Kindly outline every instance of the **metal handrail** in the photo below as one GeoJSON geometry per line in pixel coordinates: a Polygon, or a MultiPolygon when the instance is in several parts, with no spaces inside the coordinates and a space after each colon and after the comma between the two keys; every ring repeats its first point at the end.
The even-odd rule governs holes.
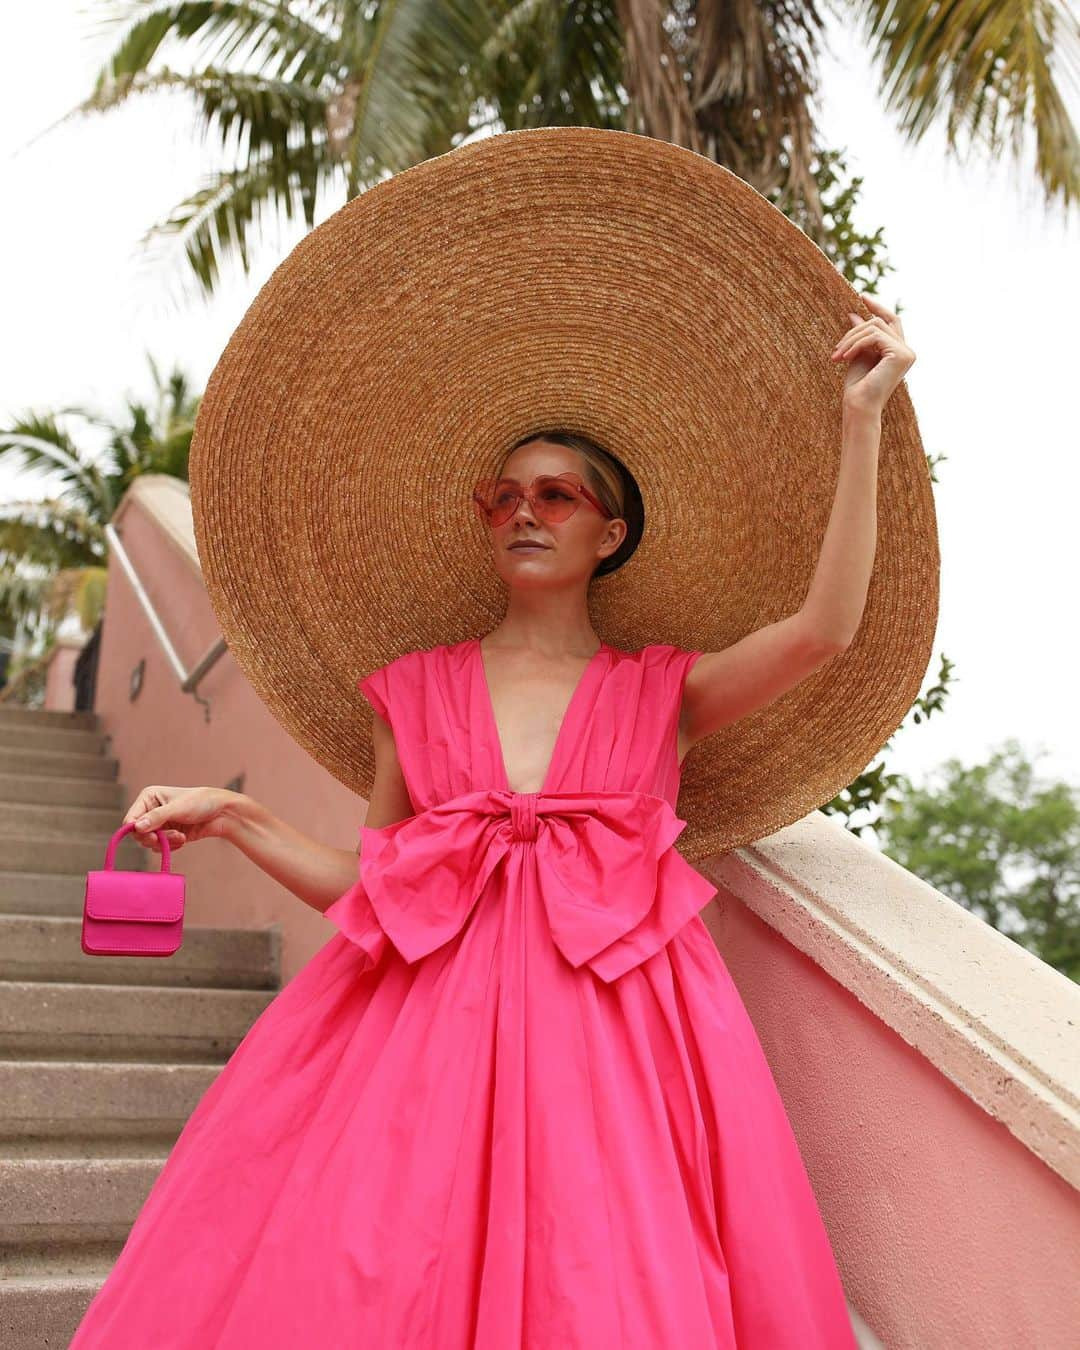
{"type": "Polygon", "coordinates": [[[186,669],[168,634],[145,588],[129,555],[123,546],[119,533],[111,523],[106,523],[105,533],[111,549],[119,561],[148,620],[178,679],[182,691],[193,695],[204,707],[208,717],[209,707],[208,701],[196,692],[197,685],[228,649],[224,636],[217,639],[190,671],[186,669]]]}

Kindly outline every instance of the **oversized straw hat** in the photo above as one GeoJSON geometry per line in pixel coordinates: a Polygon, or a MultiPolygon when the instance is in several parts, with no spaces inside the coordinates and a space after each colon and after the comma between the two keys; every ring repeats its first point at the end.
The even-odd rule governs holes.
{"type": "MultiPolygon", "coordinates": [[[[206,584],[230,651],[262,699],[294,739],[346,786],[368,797],[375,777],[370,713],[356,680],[399,654],[488,633],[505,613],[505,591],[492,562],[489,536],[470,503],[471,488],[528,432],[562,426],[596,440],[631,471],[644,499],[644,536],[624,565],[590,584],[590,618],[603,640],[629,652],[655,641],[714,651],[798,610],[806,596],[833,500],[841,446],[843,370],[828,354],[863,302],[821,251],[773,205],[730,171],[689,150],[635,133],[563,126],[510,132],[472,141],[375,184],[306,235],[258,292],[212,372],[197,418],[189,463],[194,526],[206,584]]],[[[695,744],[683,763],[680,851],[692,861],[766,835],[828,801],[864,769],[911,708],[926,670],[936,623],[939,560],[929,472],[907,388],[901,382],[883,411],[879,469],[877,550],[865,613],[853,645],[781,698],[695,744]]]]}

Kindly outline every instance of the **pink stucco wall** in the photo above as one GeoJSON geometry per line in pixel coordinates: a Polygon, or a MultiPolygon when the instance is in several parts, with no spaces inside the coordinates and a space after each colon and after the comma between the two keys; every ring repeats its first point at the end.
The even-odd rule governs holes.
{"type": "Polygon", "coordinates": [[[73,683],[74,669],[82,649],[82,641],[62,636],[56,639],[48,660],[43,695],[43,707],[63,711],[72,711],[75,703],[75,691],[73,683]]]}
{"type": "Polygon", "coordinates": [[[838,1260],[848,1297],[889,1350],[1071,1350],[1080,1343],[1080,1199],[1073,1188],[807,956],[788,943],[738,899],[723,891],[702,914],[752,1017],[792,1121],[838,1260]]]}

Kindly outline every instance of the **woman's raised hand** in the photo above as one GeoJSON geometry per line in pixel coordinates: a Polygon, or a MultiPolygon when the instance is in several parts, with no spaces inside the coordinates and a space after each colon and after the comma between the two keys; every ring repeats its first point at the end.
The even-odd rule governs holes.
{"type": "Polygon", "coordinates": [[[831,360],[849,362],[845,374],[843,398],[847,405],[880,414],[885,404],[916,359],[915,353],[906,342],[900,319],[872,296],[860,294],[861,298],[873,312],[869,320],[854,312],[849,312],[849,329],[840,339],[830,356],[831,360]]]}
{"type": "Polygon", "coordinates": [[[122,822],[135,821],[133,836],[142,845],[160,853],[162,845],[155,829],[163,829],[171,849],[178,849],[186,843],[206,838],[223,837],[227,813],[241,795],[228,789],[208,787],[180,787],[153,785],[144,788],[126,812],[122,822]]]}

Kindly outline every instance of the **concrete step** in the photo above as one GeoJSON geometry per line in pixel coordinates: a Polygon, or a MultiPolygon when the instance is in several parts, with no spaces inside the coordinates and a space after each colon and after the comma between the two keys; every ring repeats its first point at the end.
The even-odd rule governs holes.
{"type": "MultiPolygon", "coordinates": [[[[165,959],[87,956],[80,946],[86,872],[103,868],[106,849],[130,802],[97,715],[0,707],[0,1345],[6,1350],[66,1346],[123,1247],[125,1239],[183,1126],[243,1037],[280,990],[281,925],[258,930],[188,926],[180,951],[165,959]]],[[[162,858],[128,836],[118,847],[114,862],[119,870],[158,871],[162,858]]]]}
{"type": "Polygon", "coordinates": [[[83,1274],[54,1274],[0,1275],[0,1342],[5,1350],[61,1350],[68,1346],[92,1299],[104,1281],[111,1266],[111,1261],[83,1274]]]}
{"type": "Polygon", "coordinates": [[[79,777],[47,777],[43,775],[0,773],[0,811],[10,803],[106,808],[115,812],[118,824],[128,805],[122,784],[114,780],[79,777]]]}
{"type": "Polygon", "coordinates": [[[119,1254],[133,1222],[167,1157],[167,1149],[161,1147],[154,1156],[85,1159],[57,1157],[0,1162],[0,1342],[7,1350],[68,1345],[93,1296],[101,1286],[119,1254]]]}
{"type": "MultiPolygon", "coordinates": [[[[0,1290],[7,1288],[7,1283],[38,1277],[49,1281],[67,1276],[91,1279],[100,1282],[115,1262],[123,1243],[114,1240],[76,1243],[29,1243],[16,1247],[0,1247],[0,1290]]],[[[7,1350],[7,1342],[0,1337],[0,1344],[7,1350]]]]}
{"type": "Polygon", "coordinates": [[[0,981],[58,981],[67,984],[175,986],[190,988],[276,991],[280,988],[281,927],[278,923],[263,929],[248,929],[187,925],[180,949],[169,958],[90,957],[81,950],[82,887],[72,891],[72,908],[78,907],[78,918],[20,913],[0,914],[0,981]]]}
{"type": "Polygon", "coordinates": [[[112,780],[117,779],[117,761],[99,750],[93,753],[8,746],[0,740],[0,773],[7,775],[41,776],[50,778],[63,777],[112,780]]]}
{"type": "Polygon", "coordinates": [[[194,988],[21,981],[0,981],[0,1055],[10,1059],[62,1060],[83,1059],[155,1062],[224,1062],[275,995],[272,991],[194,988]]]}
{"type": "MultiPolygon", "coordinates": [[[[0,826],[0,893],[7,882],[3,874],[13,872],[62,873],[81,877],[80,888],[85,888],[85,872],[103,869],[109,840],[121,821],[118,812],[113,829],[94,835],[68,835],[61,830],[49,831],[39,828],[28,834],[21,834],[14,830],[0,826]]],[[[160,870],[161,856],[139,844],[130,833],[122,838],[114,855],[113,866],[121,870],[145,871],[153,858],[153,870],[160,870]]],[[[1,907],[11,913],[10,903],[1,907]]],[[[0,816],[8,815],[5,809],[0,816]]],[[[183,870],[174,866],[173,871],[183,870]]]]}
{"type": "Polygon", "coordinates": [[[83,1136],[60,1140],[53,1138],[29,1136],[3,1140],[2,1155],[7,1162],[19,1159],[48,1159],[60,1156],[71,1159],[128,1158],[161,1158],[169,1147],[159,1138],[83,1136]]]}
{"type": "Polygon", "coordinates": [[[43,1246],[68,1243],[107,1242],[122,1244],[165,1161],[168,1152],[163,1148],[156,1157],[82,1159],[64,1157],[0,1160],[0,1248],[36,1244],[43,1246]]]}
{"type": "MultiPolygon", "coordinates": [[[[51,835],[60,834],[70,838],[100,840],[106,847],[110,837],[123,823],[123,811],[112,806],[75,803],[59,803],[55,804],[5,800],[0,815],[0,833],[29,836],[47,834],[51,835]]],[[[126,835],[121,846],[130,842],[126,835]]],[[[143,852],[148,851],[135,844],[143,852]]]]}
{"type": "Polygon", "coordinates": [[[7,724],[22,726],[39,726],[53,728],[84,730],[96,730],[100,728],[100,716],[95,710],[64,711],[53,709],[29,708],[9,703],[0,702],[0,726],[7,724]]]}
{"type": "Polygon", "coordinates": [[[58,725],[51,722],[46,722],[9,719],[0,723],[0,746],[7,750],[29,750],[35,752],[54,752],[59,751],[70,754],[102,754],[106,747],[106,738],[100,727],[94,728],[58,725]]]}
{"type": "MultiPolygon", "coordinates": [[[[55,915],[82,915],[85,891],[85,874],[43,873],[30,870],[1,870],[0,875],[0,914],[20,916],[55,915]]],[[[96,866],[100,868],[104,861],[104,849],[96,866]]],[[[2,835],[0,836],[0,855],[3,851],[2,835]]]]}
{"type": "MultiPolygon", "coordinates": [[[[57,1060],[0,1060],[0,1140],[50,1139],[57,1142],[93,1138],[156,1140],[171,1144],[223,1065],[219,1063],[142,1063],[101,1061],[85,1063],[57,1060]]],[[[0,1141],[0,1153],[9,1153],[6,1144],[0,1141]]]]}

